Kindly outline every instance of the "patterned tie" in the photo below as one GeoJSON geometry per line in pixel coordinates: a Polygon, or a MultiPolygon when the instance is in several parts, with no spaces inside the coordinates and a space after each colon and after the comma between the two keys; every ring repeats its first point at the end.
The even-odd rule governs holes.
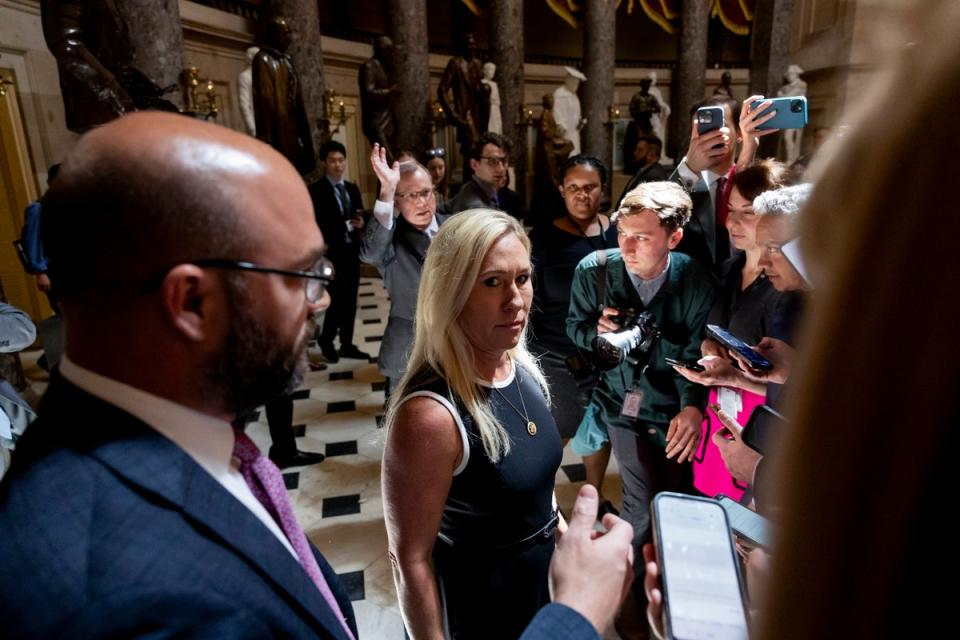
{"type": "Polygon", "coordinates": [[[353,639],[353,635],[334,596],[331,591],[317,563],[305,534],[296,519],[287,495],[282,475],[279,470],[242,431],[235,429],[235,442],[233,454],[240,462],[239,469],[252,492],[280,526],[297,555],[301,565],[317,587],[331,609],[340,621],[348,638],[353,639]]]}

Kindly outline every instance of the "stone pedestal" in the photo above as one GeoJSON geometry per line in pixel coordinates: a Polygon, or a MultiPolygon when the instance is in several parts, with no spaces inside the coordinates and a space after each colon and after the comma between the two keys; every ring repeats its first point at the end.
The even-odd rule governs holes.
{"type": "Polygon", "coordinates": [[[286,18],[293,34],[293,41],[287,53],[291,56],[299,77],[302,94],[312,134],[314,153],[318,154],[324,139],[319,123],[325,116],[325,111],[323,65],[319,16],[316,2],[308,0],[264,0],[262,14],[264,18],[274,15],[282,16],[286,18]]]}
{"type": "Polygon", "coordinates": [[[676,158],[678,162],[686,152],[690,137],[691,127],[690,108],[704,98],[707,57],[707,42],[709,18],[708,0],[684,0],[682,7],[682,22],[678,48],[677,68],[673,80],[671,104],[672,108],[669,143],[667,151],[668,156],[676,158]]]}
{"type": "MultiPolygon", "coordinates": [[[[581,132],[583,152],[600,158],[608,168],[608,173],[612,175],[612,129],[606,124],[609,118],[609,108],[613,105],[614,91],[616,12],[616,4],[611,0],[587,0],[584,27],[584,73],[587,79],[582,92],[583,117],[588,121],[581,132]]],[[[607,181],[605,196],[609,195],[612,180],[607,181]]]]}
{"type": "Polygon", "coordinates": [[[513,145],[511,161],[515,170],[516,181],[510,187],[518,192],[526,203],[527,137],[527,126],[520,117],[520,111],[524,104],[524,75],[523,4],[522,0],[501,0],[492,3],[491,46],[492,60],[496,66],[496,79],[500,93],[503,134],[513,145]]]}
{"type": "Polygon", "coordinates": [[[117,10],[126,24],[133,51],[132,64],[156,85],[162,89],[173,85],[173,89],[161,97],[182,108],[182,98],[178,82],[183,66],[183,38],[179,12],[179,3],[175,0],[117,0],[116,4],[117,10]]]}
{"type": "Polygon", "coordinates": [[[400,92],[395,111],[395,126],[396,152],[407,150],[419,153],[431,146],[429,124],[431,97],[429,75],[427,24],[427,9],[425,0],[388,0],[389,34],[396,48],[396,53],[392,72],[400,92]]]}

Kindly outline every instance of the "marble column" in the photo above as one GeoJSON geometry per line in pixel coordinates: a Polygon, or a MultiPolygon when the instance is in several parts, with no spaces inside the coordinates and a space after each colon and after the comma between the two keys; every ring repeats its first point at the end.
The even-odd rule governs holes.
{"type": "Polygon", "coordinates": [[[133,51],[132,64],[160,88],[173,87],[170,92],[165,93],[162,97],[182,108],[182,98],[178,82],[183,66],[183,34],[179,13],[179,3],[175,0],[117,0],[116,9],[126,24],[133,51]]]}
{"type": "MultiPolygon", "coordinates": [[[[588,120],[581,132],[582,142],[582,152],[600,158],[612,175],[612,129],[605,124],[609,117],[609,108],[614,104],[616,5],[613,0],[587,0],[584,25],[584,66],[583,71],[587,78],[582,90],[583,102],[582,115],[588,120]]],[[[609,195],[612,180],[608,180],[605,195],[609,195]]]]}
{"type": "Polygon", "coordinates": [[[789,53],[793,15],[795,0],[770,0],[758,3],[752,28],[750,90],[751,94],[761,94],[771,97],[783,83],[783,77],[789,64],[789,53]]]}
{"type": "Polygon", "coordinates": [[[526,201],[527,127],[520,117],[520,111],[524,104],[524,69],[523,0],[500,0],[492,3],[491,46],[492,61],[496,66],[495,80],[498,84],[501,103],[501,115],[503,126],[503,134],[513,145],[511,160],[516,178],[516,184],[510,186],[526,201]]]}
{"type": "Polygon", "coordinates": [[[305,106],[312,133],[314,153],[318,154],[325,135],[318,124],[325,117],[326,105],[324,98],[325,85],[324,81],[320,26],[317,2],[309,0],[266,0],[262,5],[262,18],[267,19],[273,15],[278,15],[286,18],[293,35],[293,41],[287,53],[291,56],[299,77],[305,106]]]}
{"type": "Polygon", "coordinates": [[[707,57],[707,43],[709,19],[708,0],[684,0],[682,7],[682,22],[678,48],[677,66],[672,85],[670,134],[667,155],[679,160],[684,156],[690,139],[691,123],[689,111],[692,106],[704,98],[707,57]]]}
{"type": "Polygon", "coordinates": [[[395,129],[396,151],[405,149],[417,153],[431,146],[429,121],[432,98],[430,86],[427,29],[427,13],[426,0],[388,0],[388,32],[396,48],[396,55],[392,65],[395,81],[400,90],[395,111],[395,129]]]}

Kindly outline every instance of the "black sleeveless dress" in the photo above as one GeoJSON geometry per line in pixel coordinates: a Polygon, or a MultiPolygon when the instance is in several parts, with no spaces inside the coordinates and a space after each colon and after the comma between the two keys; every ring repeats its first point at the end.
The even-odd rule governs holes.
{"type": "Polygon", "coordinates": [[[465,407],[451,393],[445,380],[430,370],[410,390],[410,395],[427,395],[452,404],[463,425],[469,451],[467,460],[455,473],[444,508],[438,538],[433,551],[434,567],[444,613],[447,636],[456,639],[513,639],[519,637],[539,609],[549,602],[548,569],[554,546],[556,516],[552,504],[555,476],[562,458],[562,444],[554,421],[540,388],[529,373],[515,365],[513,375],[495,388],[483,388],[491,408],[511,438],[511,452],[495,464],[486,455],[477,429],[465,407]],[[525,407],[530,420],[536,424],[536,436],[528,433],[527,420],[520,415],[525,407]]]}

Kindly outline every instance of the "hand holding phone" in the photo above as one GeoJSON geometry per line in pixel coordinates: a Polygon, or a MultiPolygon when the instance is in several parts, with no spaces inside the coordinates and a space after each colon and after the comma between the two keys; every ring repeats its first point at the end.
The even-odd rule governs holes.
{"type": "Polygon", "coordinates": [[[796,129],[803,128],[807,123],[808,119],[807,102],[805,96],[784,96],[764,101],[760,100],[751,103],[751,109],[755,110],[760,108],[762,102],[772,103],[759,113],[757,117],[762,117],[774,111],[774,116],[756,127],[758,130],[775,129],[796,129]]]}
{"type": "Polygon", "coordinates": [[[705,372],[705,367],[697,362],[686,362],[668,357],[664,357],[665,362],[670,365],[697,372],[705,372]]]}
{"type": "Polygon", "coordinates": [[[771,370],[773,367],[772,363],[755,351],[746,343],[717,325],[712,324],[708,324],[706,328],[707,335],[729,349],[736,352],[742,356],[752,369],[763,371],[771,370]]]}

